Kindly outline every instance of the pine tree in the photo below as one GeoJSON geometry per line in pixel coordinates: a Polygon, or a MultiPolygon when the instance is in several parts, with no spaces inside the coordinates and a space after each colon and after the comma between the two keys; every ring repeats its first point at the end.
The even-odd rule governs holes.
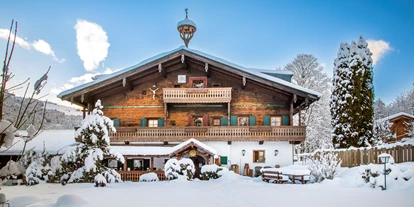
{"type": "Polygon", "coordinates": [[[374,119],[376,120],[384,118],[388,116],[389,116],[385,103],[379,98],[374,103],[374,119]]]}
{"type": "Polygon", "coordinates": [[[103,115],[101,101],[98,100],[91,115],[88,115],[82,122],[82,126],[77,131],[75,135],[76,137],[81,136],[83,141],[84,142],[65,153],[62,157],[62,166],[64,166],[64,170],[69,171],[62,176],[61,180],[69,182],[94,182],[94,178],[100,174],[105,177],[108,183],[121,181],[120,175],[114,170],[107,167],[102,164],[104,157],[111,157],[123,163],[124,159],[122,155],[110,148],[110,142],[109,131],[116,131],[111,120],[103,115]],[[73,171],[71,170],[74,168],[78,168],[73,171]]]}
{"type": "Polygon", "coordinates": [[[334,61],[334,65],[333,84],[332,93],[330,102],[332,121],[332,133],[333,143],[336,148],[341,147],[347,147],[347,138],[350,137],[351,131],[350,123],[349,118],[350,110],[350,106],[352,98],[351,93],[351,89],[353,88],[352,83],[350,80],[352,78],[352,74],[349,67],[349,58],[350,46],[346,43],[341,43],[337,56],[337,57],[334,61]]]}
{"type": "Polygon", "coordinates": [[[375,141],[373,135],[373,117],[374,113],[373,104],[374,97],[373,86],[373,70],[371,57],[372,53],[368,50],[368,45],[361,36],[357,44],[354,40],[350,46],[345,43],[341,44],[335,64],[333,82],[333,89],[331,99],[331,108],[333,131],[332,135],[335,147],[340,148],[368,146],[372,145],[375,141]]]}

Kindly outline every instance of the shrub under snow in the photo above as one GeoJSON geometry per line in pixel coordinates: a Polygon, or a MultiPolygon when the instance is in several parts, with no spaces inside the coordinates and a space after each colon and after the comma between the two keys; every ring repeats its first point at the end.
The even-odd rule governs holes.
{"type": "Polygon", "coordinates": [[[311,176],[314,178],[315,182],[320,182],[324,180],[325,179],[333,179],[341,169],[341,165],[342,161],[338,158],[336,153],[330,152],[325,152],[321,151],[321,152],[316,153],[314,157],[310,157],[309,160],[310,160],[309,165],[309,169],[311,172],[311,176]]]}
{"type": "Polygon", "coordinates": [[[7,148],[11,147],[13,143],[14,139],[14,136],[16,129],[11,122],[10,122],[6,120],[1,120],[0,123],[0,133],[4,133],[5,134],[4,143],[0,143],[0,149],[3,145],[7,148]]]}
{"type": "Polygon", "coordinates": [[[201,171],[201,175],[203,180],[217,179],[218,178],[222,176],[222,174],[223,174],[229,171],[228,169],[223,167],[219,167],[219,166],[215,164],[210,164],[212,165],[206,165],[202,166],[201,171]]]}
{"type": "Polygon", "coordinates": [[[168,180],[173,180],[178,178],[181,176],[185,176],[188,180],[192,180],[195,172],[195,169],[194,164],[192,160],[187,158],[182,158],[179,160],[178,160],[174,158],[168,160],[164,167],[165,176],[166,176],[168,180]]]}
{"type": "Polygon", "coordinates": [[[140,176],[139,181],[140,182],[150,182],[159,181],[159,179],[156,173],[152,172],[148,173],[147,173],[140,176]]]}

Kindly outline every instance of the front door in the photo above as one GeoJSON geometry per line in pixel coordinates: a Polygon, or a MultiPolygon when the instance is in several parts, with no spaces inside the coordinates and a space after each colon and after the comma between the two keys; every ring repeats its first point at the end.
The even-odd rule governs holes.
{"type": "Polygon", "coordinates": [[[193,162],[195,167],[195,171],[194,178],[199,178],[200,180],[201,176],[201,170],[202,166],[206,163],[205,162],[204,158],[198,155],[194,157],[191,157],[191,159],[193,162]]]}

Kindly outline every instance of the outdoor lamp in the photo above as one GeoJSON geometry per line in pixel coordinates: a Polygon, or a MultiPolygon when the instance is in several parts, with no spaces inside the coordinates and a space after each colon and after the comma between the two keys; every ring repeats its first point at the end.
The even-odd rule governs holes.
{"type": "Polygon", "coordinates": [[[242,156],[245,156],[245,152],[246,152],[244,148],[242,151],[242,156]]]}
{"type": "Polygon", "coordinates": [[[384,165],[384,190],[386,190],[386,163],[388,163],[391,156],[392,155],[390,155],[386,153],[383,153],[378,156],[381,161],[384,165]]]}
{"type": "Polygon", "coordinates": [[[277,156],[279,151],[276,149],[274,152],[274,156],[277,156]]]}

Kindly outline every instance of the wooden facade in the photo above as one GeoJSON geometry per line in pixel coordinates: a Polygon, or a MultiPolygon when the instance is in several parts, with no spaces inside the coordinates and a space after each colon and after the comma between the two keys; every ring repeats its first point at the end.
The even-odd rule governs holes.
{"type": "Polygon", "coordinates": [[[286,80],[277,81],[240,69],[226,62],[216,60],[208,56],[196,53],[188,49],[181,48],[168,54],[139,65],[109,78],[100,77],[89,85],[60,95],[61,99],[69,101],[83,107],[85,111],[92,111],[95,101],[100,99],[104,107],[105,116],[112,118],[117,129],[117,133],[111,134],[111,142],[117,143],[144,142],[182,142],[192,137],[203,141],[290,141],[299,142],[304,140],[306,136],[306,126],[293,126],[293,115],[317,100],[318,96],[310,92],[293,87],[286,80]]]}
{"type": "Polygon", "coordinates": [[[401,141],[401,139],[410,137],[409,134],[410,129],[411,125],[411,122],[414,122],[414,118],[411,117],[413,116],[401,115],[400,115],[389,120],[391,124],[391,129],[392,133],[396,136],[395,139],[388,140],[387,142],[392,142],[401,141]]]}

